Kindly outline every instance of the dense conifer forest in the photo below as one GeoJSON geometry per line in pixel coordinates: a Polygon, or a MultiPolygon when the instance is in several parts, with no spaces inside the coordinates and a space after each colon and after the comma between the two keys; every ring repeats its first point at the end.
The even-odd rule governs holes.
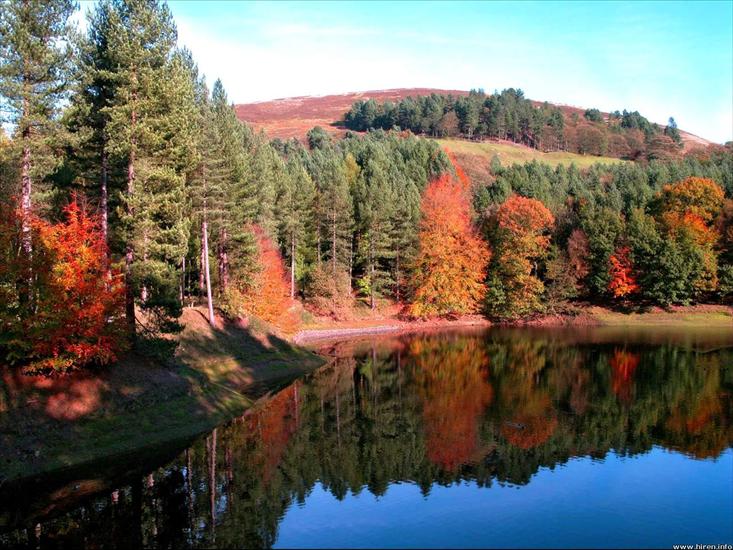
{"type": "Polygon", "coordinates": [[[570,312],[578,299],[623,305],[669,304],[731,300],[733,286],[733,150],[720,146],[682,156],[675,126],[657,127],[635,112],[613,113],[608,120],[592,108],[574,127],[555,106],[534,106],[516,89],[488,96],[478,91],[465,98],[433,97],[404,100],[397,105],[355,104],[344,120],[353,131],[338,141],[318,127],[310,131],[306,142],[272,140],[239,122],[221,81],[205,82],[190,51],[178,48],[176,27],[167,4],[153,0],[102,0],[93,7],[85,33],[73,30],[69,20],[75,8],[70,0],[4,0],[0,6],[0,100],[9,133],[0,137],[0,356],[8,363],[45,371],[113,361],[129,345],[159,353],[170,352],[182,307],[207,303],[212,324],[215,308],[230,317],[253,314],[285,330],[294,330],[306,312],[344,319],[357,303],[373,309],[396,301],[408,317],[447,316],[474,313],[510,320],[544,313],[570,312]],[[447,150],[417,134],[510,139],[538,149],[564,149],[639,160],[616,165],[593,165],[589,170],[535,163],[507,166],[492,161],[490,182],[471,183],[447,150]]]}

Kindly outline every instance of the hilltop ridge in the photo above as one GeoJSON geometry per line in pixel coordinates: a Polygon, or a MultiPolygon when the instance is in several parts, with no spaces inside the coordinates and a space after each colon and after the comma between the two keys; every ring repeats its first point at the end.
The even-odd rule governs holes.
{"type": "MultiPolygon", "coordinates": [[[[315,126],[320,126],[334,135],[343,135],[346,130],[338,124],[353,103],[359,100],[373,99],[379,102],[391,101],[395,102],[410,96],[428,96],[432,94],[462,96],[467,96],[469,91],[431,88],[396,88],[390,89],[362,91],[318,96],[297,96],[235,105],[235,110],[239,119],[252,125],[255,129],[264,131],[271,138],[289,139],[294,138],[303,140],[308,130],[315,126]]],[[[684,152],[714,144],[711,141],[680,129],[684,152]]],[[[561,109],[566,118],[572,117],[574,113],[582,117],[585,111],[583,107],[560,104],[551,104],[561,109]]],[[[543,101],[532,100],[535,105],[542,105],[543,101]]],[[[602,113],[606,118],[609,113],[602,113]]],[[[522,144],[516,147],[525,148],[522,144]]]]}

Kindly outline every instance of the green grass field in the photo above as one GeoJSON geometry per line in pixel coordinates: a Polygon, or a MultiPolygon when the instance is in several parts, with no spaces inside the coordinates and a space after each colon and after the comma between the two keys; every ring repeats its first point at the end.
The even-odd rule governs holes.
{"type": "Polygon", "coordinates": [[[458,139],[437,139],[436,141],[443,147],[447,148],[456,154],[459,159],[472,156],[485,158],[488,164],[494,155],[498,156],[503,166],[509,166],[515,163],[521,164],[535,160],[554,166],[561,164],[569,165],[574,163],[580,168],[588,167],[595,163],[614,163],[627,162],[616,158],[591,156],[567,152],[551,152],[547,153],[521,145],[504,142],[477,142],[458,139]]]}

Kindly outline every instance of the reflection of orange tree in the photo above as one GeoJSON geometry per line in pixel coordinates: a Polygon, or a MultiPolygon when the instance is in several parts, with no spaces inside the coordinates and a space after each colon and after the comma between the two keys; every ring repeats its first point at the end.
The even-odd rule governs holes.
{"type": "Polygon", "coordinates": [[[631,393],[633,382],[633,375],[640,361],[639,354],[618,348],[614,352],[609,361],[612,371],[612,387],[615,394],[621,401],[628,402],[631,400],[631,393]]]}
{"type": "Polygon", "coordinates": [[[721,389],[721,373],[718,358],[708,358],[700,357],[696,366],[708,374],[702,388],[692,401],[686,400],[675,407],[665,424],[667,442],[669,446],[678,448],[698,458],[717,457],[733,440],[733,424],[725,404],[730,403],[730,394],[721,389]]]}
{"type": "Polygon", "coordinates": [[[295,383],[277,394],[265,404],[263,408],[248,417],[246,424],[248,433],[260,440],[258,461],[262,466],[263,480],[269,480],[280,463],[290,439],[297,429],[297,416],[299,405],[298,396],[299,384],[295,383]]]}
{"type": "Polygon", "coordinates": [[[479,448],[478,422],[479,417],[493,398],[493,390],[488,379],[488,356],[478,339],[450,342],[428,339],[411,341],[409,352],[415,365],[415,374],[414,378],[423,407],[428,460],[446,470],[454,470],[460,465],[469,461],[479,448]]]}

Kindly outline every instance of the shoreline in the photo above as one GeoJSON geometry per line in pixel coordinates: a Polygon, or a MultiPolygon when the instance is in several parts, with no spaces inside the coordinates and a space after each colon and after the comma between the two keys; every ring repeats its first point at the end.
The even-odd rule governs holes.
{"type": "Polygon", "coordinates": [[[163,365],[133,353],[127,354],[116,363],[99,369],[78,371],[62,377],[25,376],[16,370],[6,369],[0,372],[0,486],[40,476],[66,475],[112,457],[145,457],[148,449],[175,446],[177,441],[192,439],[242,414],[282,386],[316,369],[325,363],[325,359],[276,335],[263,326],[221,321],[218,329],[212,329],[201,309],[188,308],[183,315],[184,330],[179,337],[179,347],[171,364],[163,365]]]}
{"type": "Polygon", "coordinates": [[[301,330],[294,335],[291,340],[294,344],[305,345],[314,342],[336,339],[345,339],[370,335],[391,334],[404,334],[418,332],[425,330],[436,330],[469,327],[488,327],[494,325],[489,320],[479,316],[472,316],[458,319],[437,319],[425,321],[416,321],[388,320],[384,324],[357,327],[352,326],[313,328],[301,330]]]}
{"type": "Polygon", "coordinates": [[[647,311],[623,312],[599,306],[581,306],[575,314],[547,314],[513,321],[493,322],[480,315],[467,316],[455,319],[435,319],[419,321],[406,321],[395,316],[386,318],[377,324],[362,324],[369,321],[342,321],[330,321],[321,325],[317,324],[294,334],[290,339],[295,345],[303,345],[330,340],[342,340],[380,334],[405,334],[423,331],[469,327],[540,328],[609,327],[672,327],[721,328],[730,327],[733,331],[733,306],[712,304],[702,304],[691,306],[673,306],[667,309],[652,307],[647,311]]]}
{"type": "Polygon", "coordinates": [[[189,308],[183,313],[184,328],[174,363],[166,367],[134,354],[128,355],[115,364],[95,371],[79,371],[64,377],[49,378],[25,376],[9,368],[0,373],[0,484],[74,470],[110,457],[146,453],[146,449],[197,436],[240,415],[283,385],[319,368],[329,359],[327,355],[316,353],[317,344],[336,343],[363,338],[457,329],[478,329],[491,327],[538,328],[610,327],[733,330],[733,306],[702,305],[634,313],[620,313],[596,306],[581,307],[576,315],[549,315],[511,323],[493,323],[480,316],[422,321],[406,321],[388,317],[365,319],[349,322],[322,321],[286,338],[273,332],[260,322],[222,322],[216,331],[210,327],[203,310],[189,308]]]}

